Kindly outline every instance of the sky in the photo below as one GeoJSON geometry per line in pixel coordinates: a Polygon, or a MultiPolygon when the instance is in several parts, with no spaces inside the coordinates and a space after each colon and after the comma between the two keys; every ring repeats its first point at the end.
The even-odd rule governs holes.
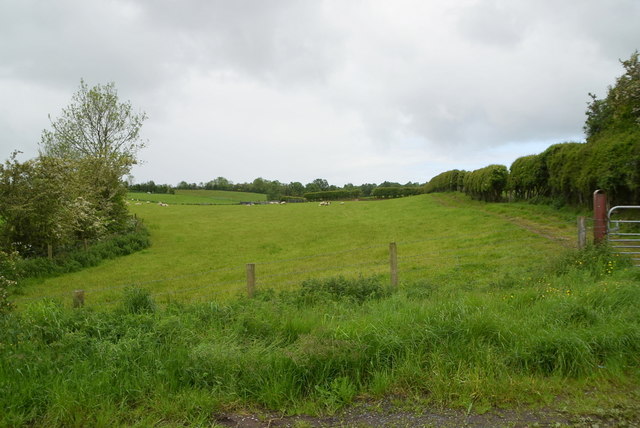
{"type": "Polygon", "coordinates": [[[181,181],[203,183],[221,176],[239,184],[260,177],[271,180],[308,183],[320,177],[335,185],[408,181],[424,183],[437,174],[452,169],[472,170],[496,163],[509,166],[517,157],[539,153],[553,143],[584,140],[583,127],[589,92],[602,98],[623,70],[619,62],[640,48],[640,0],[141,0],[0,0],[0,160],[7,159],[14,150],[22,150],[21,161],[37,156],[41,134],[70,102],[82,79],[90,86],[114,82],[120,99],[149,116],[141,131],[147,146],[139,154],[141,162],[132,169],[133,181],[175,184],[181,181]]]}

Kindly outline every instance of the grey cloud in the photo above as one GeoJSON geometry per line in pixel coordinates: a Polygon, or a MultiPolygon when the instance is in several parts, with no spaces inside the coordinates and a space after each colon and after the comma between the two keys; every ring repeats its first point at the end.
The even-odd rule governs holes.
{"type": "MultiPolygon", "coordinates": [[[[447,168],[456,162],[447,153],[479,152],[508,145],[530,147],[530,142],[580,138],[588,91],[601,95],[621,71],[618,59],[628,57],[640,41],[640,4],[637,0],[529,1],[492,0],[437,2],[413,0],[347,2],[340,0],[232,0],[57,1],[9,0],[0,3],[0,96],[6,104],[0,112],[11,111],[10,103],[22,104],[13,117],[0,119],[0,133],[25,146],[37,138],[47,113],[54,115],[66,104],[82,77],[90,84],[114,81],[121,95],[151,115],[145,127],[152,141],[146,153],[148,178],[163,180],[155,166],[169,152],[177,165],[189,165],[189,153],[212,159],[209,172],[203,160],[202,181],[218,174],[215,169],[248,167],[217,158],[225,145],[239,145],[245,153],[251,152],[277,166],[258,174],[261,166],[253,162],[248,171],[268,178],[270,172],[289,168],[280,153],[294,153],[298,159],[321,159],[317,167],[290,169],[291,173],[324,176],[321,164],[336,164],[326,153],[342,153],[362,161],[352,175],[364,176],[377,170],[389,171],[401,164],[396,153],[418,158],[436,155],[447,168]],[[413,151],[403,151],[409,141],[413,151]],[[38,123],[36,131],[25,131],[38,123]]],[[[171,172],[185,179],[198,168],[171,172]]],[[[330,169],[338,177],[344,163],[330,169]]]]}

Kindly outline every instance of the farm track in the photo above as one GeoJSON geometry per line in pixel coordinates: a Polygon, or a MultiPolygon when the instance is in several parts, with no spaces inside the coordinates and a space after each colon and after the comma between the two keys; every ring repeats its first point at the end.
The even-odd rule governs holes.
{"type": "MultiPolygon", "coordinates": [[[[478,205],[472,208],[482,213],[496,217],[515,225],[530,232],[542,237],[559,243],[567,248],[575,248],[575,246],[561,229],[552,227],[538,223],[528,219],[497,213],[484,209],[478,205]]],[[[457,200],[454,198],[448,198],[443,195],[437,194],[432,194],[433,200],[444,207],[462,209],[464,208],[469,209],[469,205],[457,200]]]]}
{"type": "Polygon", "coordinates": [[[382,402],[358,404],[335,415],[322,417],[300,416],[283,417],[275,415],[232,414],[218,415],[215,419],[215,426],[245,428],[264,428],[279,427],[284,428],[307,427],[352,427],[356,428],[379,427],[409,428],[415,427],[452,428],[511,427],[580,427],[599,428],[639,426],[640,420],[635,411],[624,406],[606,411],[599,415],[586,414],[577,415],[548,408],[536,409],[493,409],[482,414],[452,409],[432,409],[426,408],[418,410],[417,406],[410,410],[394,406],[388,398],[382,402]]]}

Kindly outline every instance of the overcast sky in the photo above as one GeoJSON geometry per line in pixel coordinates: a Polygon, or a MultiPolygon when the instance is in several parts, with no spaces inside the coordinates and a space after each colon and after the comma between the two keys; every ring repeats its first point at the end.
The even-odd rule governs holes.
{"type": "Polygon", "coordinates": [[[338,0],[334,1],[274,0],[55,0],[0,0],[0,156],[6,160],[14,149],[23,151],[22,160],[36,156],[41,133],[70,101],[82,78],[89,84],[115,82],[120,98],[149,115],[142,132],[149,145],[139,154],[143,162],[132,170],[136,183],[153,179],[156,183],[203,182],[222,176],[239,183],[259,177],[286,182],[325,178],[332,184],[392,181],[427,181],[438,173],[455,168],[472,170],[493,163],[509,164],[519,156],[538,153],[555,142],[583,140],[584,113],[589,91],[601,97],[623,71],[619,62],[640,47],[640,0],[338,0]]]}

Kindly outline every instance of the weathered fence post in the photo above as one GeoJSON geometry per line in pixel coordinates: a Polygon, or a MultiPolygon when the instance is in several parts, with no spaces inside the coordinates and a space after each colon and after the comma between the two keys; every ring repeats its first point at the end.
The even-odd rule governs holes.
{"type": "Polygon", "coordinates": [[[606,193],[602,190],[596,190],[593,195],[594,215],[594,244],[600,244],[605,240],[607,224],[606,226],[607,210],[606,211],[607,198],[606,193]]]}
{"type": "Polygon", "coordinates": [[[398,275],[397,252],[397,247],[395,242],[389,243],[390,266],[390,281],[392,287],[397,287],[398,283],[398,275]]]}
{"type": "Polygon", "coordinates": [[[78,308],[84,306],[84,290],[74,290],[73,295],[73,306],[74,308],[78,308]]]}
{"type": "Polygon", "coordinates": [[[50,261],[53,257],[53,248],[52,244],[47,244],[47,247],[48,259],[50,259],[50,261]]]}
{"type": "Polygon", "coordinates": [[[578,234],[578,249],[584,249],[586,246],[586,224],[584,215],[577,218],[578,234]]]}
{"type": "Polygon", "coordinates": [[[246,265],[247,283],[247,290],[248,296],[249,298],[253,298],[255,294],[255,282],[256,284],[255,275],[255,264],[251,263],[246,265]]]}

